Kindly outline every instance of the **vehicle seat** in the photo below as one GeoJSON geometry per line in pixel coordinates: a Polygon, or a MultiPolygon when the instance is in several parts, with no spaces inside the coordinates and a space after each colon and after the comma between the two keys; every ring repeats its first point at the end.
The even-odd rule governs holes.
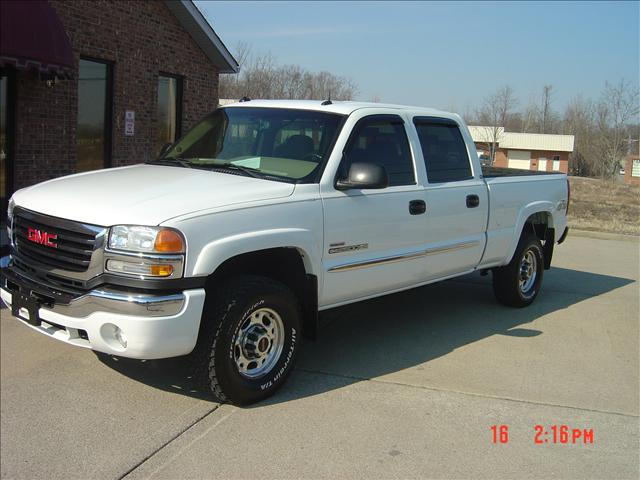
{"type": "Polygon", "coordinates": [[[313,141],[309,136],[300,134],[298,135],[294,135],[288,138],[285,142],[274,149],[274,156],[277,157],[293,159],[303,159],[314,152],[314,146],[313,141]]]}

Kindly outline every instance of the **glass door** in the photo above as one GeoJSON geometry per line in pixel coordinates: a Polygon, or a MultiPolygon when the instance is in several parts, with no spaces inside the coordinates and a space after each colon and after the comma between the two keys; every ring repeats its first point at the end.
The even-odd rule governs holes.
{"type": "Polygon", "coordinates": [[[13,98],[14,72],[9,70],[0,69],[0,258],[8,254],[8,240],[6,216],[8,201],[13,192],[13,133],[14,129],[13,120],[13,98]]]}
{"type": "Polygon", "coordinates": [[[79,63],[78,94],[77,156],[76,173],[100,169],[110,166],[112,114],[111,110],[112,100],[112,67],[110,63],[93,59],[81,58],[79,63]]]}

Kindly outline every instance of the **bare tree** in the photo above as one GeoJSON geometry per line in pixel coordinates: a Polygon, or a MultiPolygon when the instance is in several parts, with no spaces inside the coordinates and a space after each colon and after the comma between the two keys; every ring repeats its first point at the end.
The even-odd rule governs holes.
{"type": "Polygon", "coordinates": [[[236,48],[236,57],[240,65],[240,73],[232,75],[220,75],[219,98],[239,99],[246,96],[250,98],[277,99],[323,99],[348,100],[353,98],[358,90],[356,85],[352,80],[327,72],[310,72],[297,65],[279,65],[270,53],[262,54],[254,54],[248,44],[239,44],[236,48]]]}
{"type": "Polygon", "coordinates": [[[603,178],[613,176],[621,166],[622,160],[628,149],[627,143],[628,127],[631,123],[638,123],[639,103],[639,96],[638,87],[630,82],[622,80],[616,85],[606,83],[596,110],[596,120],[599,148],[602,156],[600,173],[603,178]]]}
{"type": "Polygon", "coordinates": [[[593,176],[598,174],[599,165],[598,164],[599,155],[597,151],[595,125],[595,107],[592,101],[579,96],[569,102],[566,108],[563,119],[561,133],[574,135],[574,149],[570,158],[570,174],[581,176],[593,176]]]}
{"type": "Polygon", "coordinates": [[[485,98],[482,106],[477,115],[479,121],[486,129],[485,135],[486,142],[489,148],[491,165],[495,160],[495,156],[498,144],[504,131],[504,128],[511,113],[517,103],[513,89],[509,85],[502,86],[493,94],[485,98]]]}
{"type": "Polygon", "coordinates": [[[539,124],[540,110],[534,95],[531,95],[529,99],[528,103],[522,115],[522,123],[520,131],[523,132],[533,132],[539,124]]]}
{"type": "Polygon", "coordinates": [[[552,113],[551,108],[553,89],[552,85],[546,85],[543,87],[542,102],[540,114],[540,128],[539,133],[547,133],[549,128],[550,118],[552,113]]]}
{"type": "Polygon", "coordinates": [[[570,171],[573,175],[612,177],[620,167],[624,156],[630,153],[637,153],[640,148],[640,113],[638,84],[623,80],[615,84],[606,83],[599,100],[595,102],[580,95],[569,102],[562,116],[553,110],[553,86],[545,85],[542,90],[542,97],[532,96],[523,111],[515,111],[517,102],[513,90],[508,86],[501,87],[494,93],[484,99],[481,108],[477,109],[474,116],[468,110],[464,115],[466,123],[484,126],[484,130],[479,130],[474,134],[480,144],[485,144],[493,164],[498,144],[505,130],[514,131],[569,134],[574,135],[574,150],[570,157],[570,171]]]}
{"type": "Polygon", "coordinates": [[[466,103],[462,115],[462,117],[466,124],[469,125],[476,122],[476,115],[473,111],[472,107],[470,103],[466,103]]]}

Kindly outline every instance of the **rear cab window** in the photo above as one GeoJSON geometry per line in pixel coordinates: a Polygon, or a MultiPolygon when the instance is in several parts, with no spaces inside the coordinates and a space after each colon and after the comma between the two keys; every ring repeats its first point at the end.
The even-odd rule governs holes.
{"type": "Polygon", "coordinates": [[[473,179],[471,165],[466,145],[457,123],[449,119],[434,117],[414,117],[414,123],[419,139],[427,173],[428,183],[440,183],[473,179]]]}

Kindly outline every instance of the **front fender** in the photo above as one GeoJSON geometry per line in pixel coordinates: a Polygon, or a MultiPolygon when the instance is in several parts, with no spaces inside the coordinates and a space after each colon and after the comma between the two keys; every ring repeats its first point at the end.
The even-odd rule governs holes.
{"type": "Polygon", "coordinates": [[[321,250],[310,230],[291,228],[272,229],[248,232],[214,240],[203,247],[198,255],[190,275],[197,276],[204,276],[212,274],[223,262],[235,256],[256,251],[282,247],[295,248],[299,251],[302,257],[306,272],[317,276],[319,281],[323,278],[319,253],[321,250]]]}

